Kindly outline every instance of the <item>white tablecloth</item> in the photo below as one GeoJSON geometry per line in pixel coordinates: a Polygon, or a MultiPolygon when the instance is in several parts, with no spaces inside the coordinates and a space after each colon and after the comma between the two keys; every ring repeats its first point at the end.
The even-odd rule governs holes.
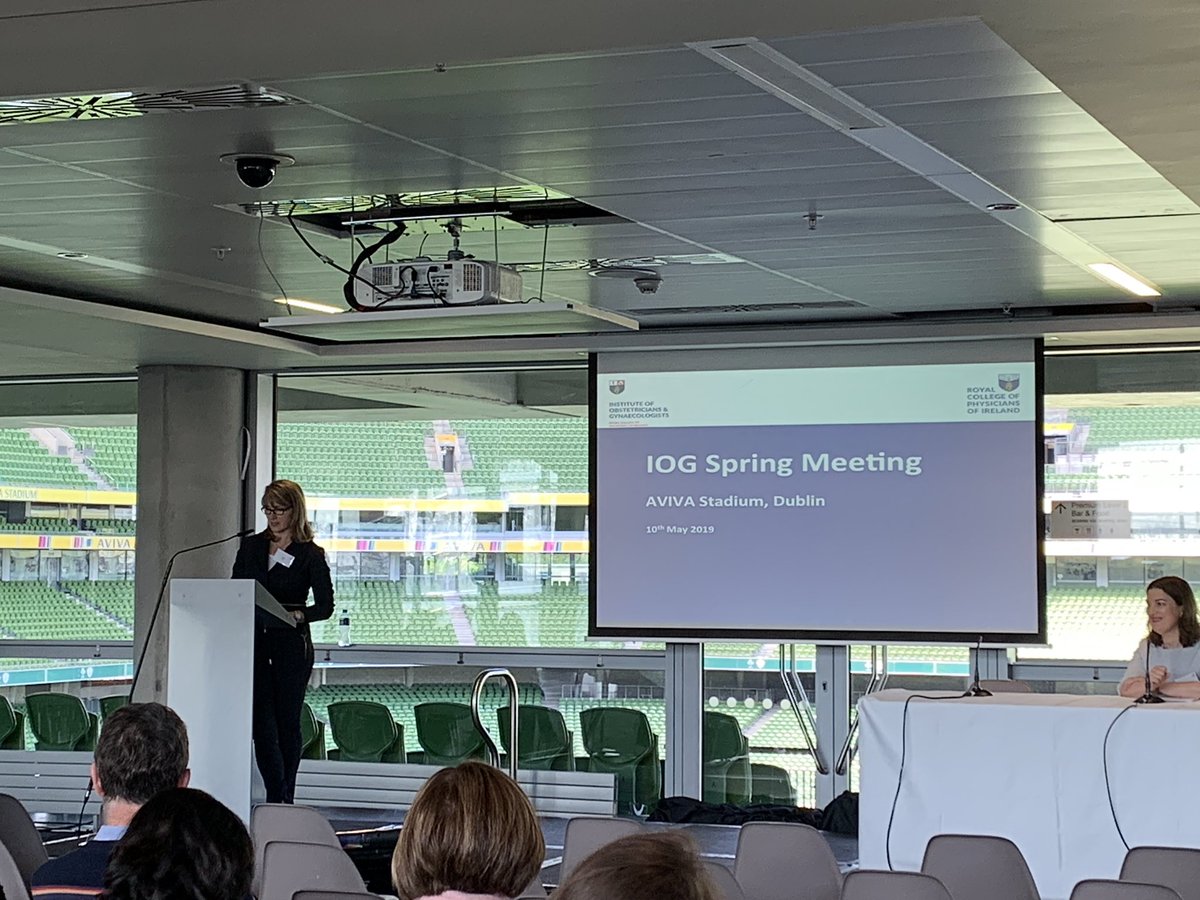
{"type": "MultiPolygon", "coordinates": [[[[916,699],[909,704],[905,768],[890,841],[893,868],[918,871],[927,841],[938,833],[993,834],[1012,839],[1024,854],[1044,899],[1067,898],[1079,879],[1117,877],[1125,852],[1114,823],[1105,790],[1102,748],[1106,728],[1129,702],[1117,697],[1013,694],[932,702],[916,699]]],[[[1108,759],[1113,801],[1120,826],[1130,845],[1200,846],[1200,776],[1196,762],[1200,747],[1200,703],[1167,703],[1130,710],[1116,725],[1109,738],[1108,759]]],[[[909,692],[889,690],[862,699],[859,704],[861,777],[860,818],[860,865],[865,868],[887,868],[886,833],[899,773],[903,707],[909,692]]]]}

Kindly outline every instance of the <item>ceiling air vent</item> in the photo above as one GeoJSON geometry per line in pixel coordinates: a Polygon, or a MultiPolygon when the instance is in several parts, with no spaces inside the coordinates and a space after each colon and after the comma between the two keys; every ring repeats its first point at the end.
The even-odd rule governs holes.
{"type": "Polygon", "coordinates": [[[831,299],[827,300],[806,302],[788,302],[757,304],[735,304],[719,306],[667,307],[634,309],[629,312],[638,317],[665,315],[675,316],[692,315],[739,315],[821,310],[846,309],[862,309],[862,305],[851,301],[831,299]]]}
{"type": "Polygon", "coordinates": [[[293,97],[255,85],[237,84],[197,89],[154,92],[122,92],[0,101],[0,125],[43,123],[95,119],[127,118],[159,113],[190,112],[207,109],[226,109],[292,105],[300,102],[293,97]]]}

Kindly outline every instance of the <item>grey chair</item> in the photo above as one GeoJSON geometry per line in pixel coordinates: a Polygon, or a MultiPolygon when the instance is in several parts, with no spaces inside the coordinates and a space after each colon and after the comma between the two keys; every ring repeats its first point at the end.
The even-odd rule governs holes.
{"type": "Polygon", "coordinates": [[[333,828],[325,817],[312,808],[287,804],[260,804],[252,810],[250,820],[250,832],[255,848],[255,869],[251,891],[257,896],[261,892],[265,848],[272,841],[320,845],[341,849],[341,844],[333,828]]]}
{"type": "Polygon", "coordinates": [[[1180,895],[1169,887],[1159,885],[1129,881],[1097,880],[1086,880],[1077,883],[1070,896],[1070,900],[1181,900],[1180,895]]]}
{"type": "Polygon", "coordinates": [[[4,846],[0,845],[0,895],[6,900],[30,900],[30,895],[24,879],[17,865],[12,856],[4,846]]]}
{"type": "Polygon", "coordinates": [[[341,849],[322,845],[276,841],[269,841],[264,848],[261,889],[257,900],[293,900],[294,895],[302,891],[313,891],[360,894],[367,893],[363,879],[346,853],[341,849]]]}
{"type": "Polygon", "coordinates": [[[531,882],[518,896],[515,900],[542,900],[549,896],[542,882],[540,871],[531,882]]]}
{"type": "Polygon", "coordinates": [[[980,687],[994,694],[999,693],[1033,693],[1032,687],[1027,682],[1014,680],[980,680],[980,687]]]}
{"type": "Polygon", "coordinates": [[[630,819],[595,817],[575,817],[568,821],[565,834],[559,881],[564,881],[577,865],[602,846],[624,837],[641,833],[644,829],[640,823],[630,819]]]}
{"type": "Polygon", "coordinates": [[[844,881],[841,900],[952,900],[949,893],[937,878],[919,873],[869,870],[858,870],[847,875],[844,881]]]}
{"type": "Polygon", "coordinates": [[[716,888],[719,900],[747,900],[731,869],[718,863],[707,861],[704,866],[716,888]]]}
{"type": "Polygon", "coordinates": [[[1003,837],[971,835],[939,835],[929,840],[920,872],[938,878],[954,900],[1039,900],[1038,891],[1024,858],[1014,843],[1003,837]]]}
{"type": "Polygon", "coordinates": [[[1200,900],[1200,850],[1195,849],[1160,847],[1135,847],[1128,851],[1119,876],[1120,880],[1165,886],[1171,888],[1184,900],[1200,900]]]}
{"type": "Polygon", "coordinates": [[[753,822],[742,826],[738,839],[734,869],[734,875],[747,900],[839,900],[843,879],[829,845],[816,829],[801,824],[753,822]]]}
{"type": "Polygon", "coordinates": [[[292,900],[380,900],[379,895],[371,893],[358,893],[327,891],[298,891],[292,895],[292,900]]]}
{"type": "Polygon", "coordinates": [[[25,884],[29,886],[33,873],[49,858],[40,835],[24,806],[11,795],[0,794],[0,842],[9,852],[25,884]]]}

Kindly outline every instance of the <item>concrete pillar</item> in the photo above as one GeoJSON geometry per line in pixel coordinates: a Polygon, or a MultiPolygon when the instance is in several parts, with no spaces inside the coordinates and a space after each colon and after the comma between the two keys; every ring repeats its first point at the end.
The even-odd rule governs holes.
{"type": "MultiPolygon", "coordinates": [[[[165,567],[170,556],[183,548],[233,535],[243,527],[245,504],[242,476],[246,450],[246,372],[221,367],[147,366],[138,371],[138,495],[136,593],[134,641],[135,665],[143,649],[165,567]]],[[[144,670],[138,681],[136,700],[166,700],[166,662],[169,597],[164,598],[145,656],[144,670]]],[[[179,556],[171,577],[229,577],[237,541],[224,545],[179,556]]],[[[249,489],[255,490],[253,469],[248,469],[249,489]]]]}
{"type": "Polygon", "coordinates": [[[664,787],[664,796],[684,796],[700,799],[702,795],[703,667],[703,650],[700,644],[666,643],[665,695],[666,699],[666,761],[664,787]]]}

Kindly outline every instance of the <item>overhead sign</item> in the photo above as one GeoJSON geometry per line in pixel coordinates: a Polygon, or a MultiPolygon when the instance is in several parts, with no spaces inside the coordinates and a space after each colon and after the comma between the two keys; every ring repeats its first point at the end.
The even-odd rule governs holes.
{"type": "Polygon", "coordinates": [[[1066,540],[1129,539],[1131,535],[1131,520],[1128,500],[1103,500],[1099,501],[1058,501],[1053,504],[1049,521],[1049,539],[1054,540],[1066,540]]]}

